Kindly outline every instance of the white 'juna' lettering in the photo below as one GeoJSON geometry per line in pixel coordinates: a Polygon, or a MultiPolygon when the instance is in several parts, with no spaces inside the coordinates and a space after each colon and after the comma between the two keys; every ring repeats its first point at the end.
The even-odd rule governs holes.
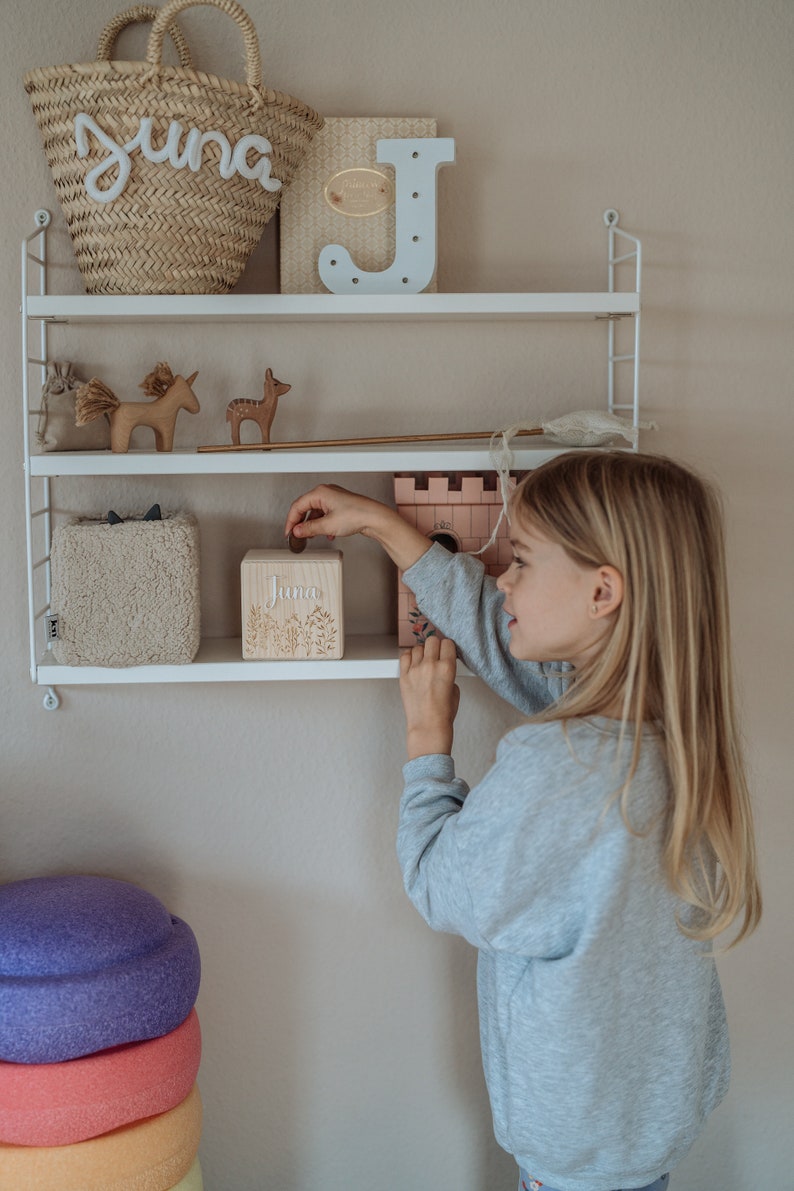
{"type": "Polygon", "coordinates": [[[283,586],[278,585],[276,576],[272,574],[269,578],[270,595],[265,604],[265,609],[269,611],[273,608],[278,600],[293,601],[303,599],[320,600],[320,589],[312,584],[305,588],[301,585],[292,586],[287,585],[283,586]]]}
{"type": "Polygon", "coordinates": [[[141,117],[138,132],[129,142],[121,146],[86,112],[76,114],[74,121],[75,142],[78,156],[83,159],[89,152],[89,132],[110,155],[88,172],[85,179],[86,192],[96,201],[106,203],[113,201],[124,191],[131,172],[130,156],[137,148],[147,160],[156,163],[167,162],[176,170],[188,167],[193,173],[201,169],[203,146],[213,141],[220,147],[221,157],[218,167],[221,176],[227,180],[237,173],[251,180],[257,179],[263,188],[272,192],[281,188],[281,181],[271,176],[271,162],[267,156],[272,150],[272,145],[265,137],[249,133],[240,138],[233,148],[225,135],[215,129],[202,133],[198,128],[190,128],[185,136],[184,146],[180,149],[184,128],[177,120],[171,120],[164,145],[157,150],[152,143],[152,117],[141,117]],[[109,187],[99,188],[99,179],[114,168],[118,168],[118,177],[109,187]],[[260,153],[260,157],[253,165],[248,163],[250,152],[260,153]]]}

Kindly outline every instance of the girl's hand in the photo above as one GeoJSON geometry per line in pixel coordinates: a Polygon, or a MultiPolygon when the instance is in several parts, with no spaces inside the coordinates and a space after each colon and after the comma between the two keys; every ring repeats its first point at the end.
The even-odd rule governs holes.
{"type": "Polygon", "coordinates": [[[453,641],[432,636],[423,644],[418,644],[400,656],[400,689],[406,717],[407,748],[409,759],[432,754],[451,754],[453,738],[453,725],[459,704],[459,688],[455,685],[456,667],[456,649],[453,641]]]}
{"type": "Polygon", "coordinates": [[[377,521],[380,510],[386,508],[376,501],[348,491],[336,485],[324,484],[313,489],[295,500],[288,511],[285,528],[285,536],[293,535],[300,538],[348,536],[357,533],[366,533],[369,523],[377,521]],[[308,512],[311,521],[302,520],[308,512]]]}
{"type": "Polygon", "coordinates": [[[414,527],[410,526],[394,509],[378,501],[349,491],[336,485],[323,484],[313,489],[295,500],[288,511],[285,527],[285,536],[303,540],[324,536],[330,540],[359,533],[377,540],[401,570],[406,570],[429,549],[431,542],[414,527]]]}

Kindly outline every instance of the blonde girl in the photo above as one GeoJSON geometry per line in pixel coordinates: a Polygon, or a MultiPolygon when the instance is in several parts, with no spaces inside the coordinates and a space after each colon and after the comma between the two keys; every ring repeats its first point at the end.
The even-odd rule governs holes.
{"type": "Polygon", "coordinates": [[[397,851],[407,892],[431,927],[460,934],[478,949],[478,997],[484,1066],[497,1141],[516,1158],[525,1191],[661,1191],[728,1088],[728,1028],[711,943],[732,927],[731,946],[755,927],[760,916],[751,813],[733,697],[722,525],[718,499],[701,478],[666,458],[635,453],[575,451],[558,457],[526,475],[511,501],[512,566],[494,583],[478,560],[431,543],[385,505],[326,485],[294,502],[285,527],[298,536],[361,534],[377,539],[401,569],[423,612],[443,632],[402,655],[401,680],[408,746],[397,851]],[[456,648],[469,667],[531,718],[501,740],[494,766],[472,790],[456,775],[451,753],[458,692],[455,682],[456,648]]]}

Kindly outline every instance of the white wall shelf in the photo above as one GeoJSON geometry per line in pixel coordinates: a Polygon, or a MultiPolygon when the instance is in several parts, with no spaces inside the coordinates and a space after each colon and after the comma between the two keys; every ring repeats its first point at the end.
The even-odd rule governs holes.
{"type": "MultiPolygon", "coordinates": [[[[399,676],[399,652],[396,636],[358,635],[346,635],[344,658],[337,660],[243,660],[241,638],[204,638],[194,662],[186,665],[150,665],[122,668],[91,666],[66,666],[58,664],[49,652],[45,653],[38,665],[38,683],[46,686],[151,683],[179,683],[287,681],[359,679],[393,679],[399,676]]],[[[458,673],[470,677],[470,671],[460,664],[458,673]]]]}
{"type": "Polygon", "coordinates": [[[27,318],[58,323],[174,322],[191,323],[203,322],[368,321],[464,320],[602,319],[627,317],[640,313],[639,292],[549,293],[448,293],[353,296],[328,294],[292,295],[204,295],[106,296],[86,295],[64,296],[43,295],[27,297],[27,318]]]}
{"type": "MultiPolygon", "coordinates": [[[[473,443],[467,441],[326,449],[320,448],[237,452],[181,450],[160,453],[139,451],[116,454],[108,452],[58,452],[30,457],[30,472],[33,477],[167,475],[237,475],[425,472],[429,470],[458,471],[492,470],[487,439],[473,443]]],[[[538,436],[538,446],[512,448],[515,470],[528,470],[569,448],[556,446],[543,436],[538,436]]]]}
{"type": "MultiPolygon", "coordinates": [[[[390,322],[597,320],[605,322],[607,337],[607,407],[610,412],[627,412],[636,426],[639,420],[638,378],[641,305],[641,246],[639,240],[620,229],[616,210],[603,213],[608,232],[608,274],[606,291],[579,293],[441,293],[410,295],[187,295],[141,296],[53,295],[46,293],[48,212],[41,210],[34,215],[36,228],[22,243],[22,284],[23,408],[30,658],[31,681],[47,689],[43,705],[50,710],[60,705],[55,685],[396,678],[399,669],[396,637],[347,635],[342,660],[243,661],[240,639],[203,639],[196,659],[187,666],[75,667],[58,665],[50,651],[41,652],[50,599],[51,480],[62,477],[217,475],[221,476],[458,471],[490,471],[488,439],[350,447],[238,452],[220,451],[31,453],[31,427],[35,413],[31,370],[37,370],[40,384],[46,379],[49,329],[53,325],[177,323],[390,322]],[[622,404],[616,400],[616,370],[625,366],[632,368],[632,400],[622,404]],[[616,324],[625,318],[633,322],[633,350],[616,352],[616,324]],[[633,271],[634,287],[620,290],[616,270],[626,262],[633,271]]],[[[513,446],[514,469],[527,470],[568,449],[540,436],[513,446]]]]}

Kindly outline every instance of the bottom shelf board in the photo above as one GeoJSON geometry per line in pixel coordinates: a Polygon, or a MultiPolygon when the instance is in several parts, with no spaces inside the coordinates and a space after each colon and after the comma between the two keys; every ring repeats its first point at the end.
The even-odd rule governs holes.
{"type": "MultiPolygon", "coordinates": [[[[48,651],[38,665],[36,679],[38,685],[47,686],[122,684],[141,683],[186,683],[369,679],[396,679],[399,674],[399,650],[395,636],[350,635],[346,638],[344,657],[338,660],[243,660],[241,638],[207,638],[202,640],[197,656],[192,663],[184,665],[147,665],[122,668],[60,665],[48,651]]],[[[461,665],[458,673],[469,674],[467,669],[461,665]]]]}

